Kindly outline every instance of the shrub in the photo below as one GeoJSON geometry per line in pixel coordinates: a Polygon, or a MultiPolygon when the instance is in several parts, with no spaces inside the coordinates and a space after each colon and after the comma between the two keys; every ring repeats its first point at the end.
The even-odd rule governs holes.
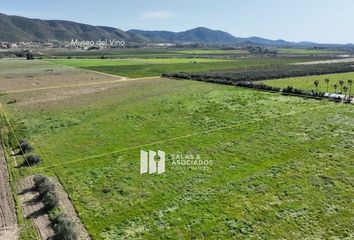
{"type": "Polygon", "coordinates": [[[35,189],[39,192],[39,197],[43,203],[46,210],[51,210],[55,208],[58,205],[59,201],[58,197],[55,191],[55,187],[54,183],[52,183],[48,177],[40,176],[42,175],[37,175],[33,177],[34,185],[35,189]]]}
{"type": "Polygon", "coordinates": [[[38,192],[40,184],[47,180],[47,177],[45,177],[41,175],[35,175],[33,178],[35,188],[38,192]]]}
{"type": "Polygon", "coordinates": [[[107,193],[111,192],[111,189],[106,187],[105,186],[102,190],[103,193],[107,194],[107,193]]]}
{"type": "Polygon", "coordinates": [[[40,196],[40,197],[44,197],[45,194],[49,192],[53,192],[55,191],[55,187],[53,183],[47,178],[43,181],[43,182],[38,185],[38,187],[37,191],[39,192],[40,196]]]}
{"type": "Polygon", "coordinates": [[[28,153],[33,151],[33,149],[31,145],[29,144],[28,140],[24,139],[21,139],[19,142],[19,147],[22,153],[28,153]]]}
{"type": "Polygon", "coordinates": [[[57,194],[56,195],[55,191],[49,191],[51,192],[47,192],[43,197],[42,201],[44,205],[45,209],[49,210],[53,209],[58,205],[59,201],[57,194]]]}
{"type": "Polygon", "coordinates": [[[53,229],[55,233],[55,239],[58,240],[76,240],[77,238],[76,231],[75,233],[74,225],[68,218],[65,214],[60,214],[53,219],[52,220],[53,229]]]}
{"type": "Polygon", "coordinates": [[[26,165],[31,166],[39,164],[41,162],[41,158],[38,156],[30,155],[26,157],[24,164],[24,165],[28,164],[26,165]]]}
{"type": "Polygon", "coordinates": [[[269,85],[261,84],[253,82],[238,82],[233,85],[238,86],[252,88],[264,90],[271,91],[280,92],[282,88],[270,86],[269,85]]]}
{"type": "Polygon", "coordinates": [[[29,60],[33,60],[34,58],[33,54],[29,52],[24,55],[26,55],[26,59],[29,60]]]}

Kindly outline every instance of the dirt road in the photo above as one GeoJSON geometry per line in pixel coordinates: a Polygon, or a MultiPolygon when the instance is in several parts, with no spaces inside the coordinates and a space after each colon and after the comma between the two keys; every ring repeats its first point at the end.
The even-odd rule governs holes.
{"type": "Polygon", "coordinates": [[[78,239],[79,240],[91,240],[91,238],[83,224],[80,219],[75,209],[63,187],[57,178],[54,177],[50,179],[55,185],[55,190],[59,197],[59,203],[64,212],[74,224],[75,232],[77,233],[78,239]]]}
{"type": "Polygon", "coordinates": [[[8,175],[6,162],[3,150],[0,145],[0,240],[14,240],[18,239],[18,232],[17,221],[15,211],[15,207],[11,191],[8,175]]]}
{"type": "Polygon", "coordinates": [[[294,65],[305,65],[320,64],[324,64],[341,63],[354,62],[354,58],[343,58],[341,59],[324,60],[319,61],[315,61],[299,63],[295,63],[294,65]]]}
{"type": "Polygon", "coordinates": [[[18,194],[23,210],[24,217],[32,219],[35,225],[42,240],[47,240],[52,239],[54,235],[54,231],[51,227],[50,221],[47,215],[44,210],[44,206],[42,202],[38,200],[38,193],[34,189],[34,185],[32,179],[32,175],[21,180],[18,184],[18,189],[19,193],[18,194]]]}

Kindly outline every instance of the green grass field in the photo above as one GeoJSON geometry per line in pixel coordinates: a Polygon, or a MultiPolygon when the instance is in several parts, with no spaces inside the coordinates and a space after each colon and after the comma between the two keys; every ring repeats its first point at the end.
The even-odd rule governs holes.
{"type": "Polygon", "coordinates": [[[207,49],[165,49],[159,48],[153,49],[137,49],[119,48],[116,49],[93,50],[87,51],[83,50],[81,51],[72,51],[65,49],[53,49],[45,51],[46,50],[42,51],[43,56],[48,58],[57,57],[71,57],[90,58],[94,57],[105,56],[115,58],[147,58],[170,57],[177,57],[204,56],[241,56],[247,54],[247,52],[243,50],[229,50],[207,49]]]}
{"type": "MultiPolygon", "coordinates": [[[[94,87],[90,86],[1,94],[0,99],[19,137],[27,137],[35,149],[35,153],[43,157],[43,163],[36,167],[13,169],[19,177],[34,174],[56,175],[62,182],[83,222],[95,240],[130,239],[344,239],[352,237],[354,187],[352,183],[354,151],[354,112],[351,105],[286,96],[230,86],[191,81],[160,79],[134,80],[94,87]],[[160,175],[140,175],[140,150],[161,150],[167,153],[166,172],[160,175]],[[171,163],[175,154],[200,156],[204,160],[212,160],[213,164],[205,169],[188,166],[176,166],[171,163]],[[17,104],[5,103],[16,98],[17,104]]],[[[12,70],[0,76],[5,81],[11,71],[25,76],[15,81],[30,81],[25,77],[28,71],[35,75],[52,74],[46,70],[54,68],[53,75],[68,74],[76,69],[44,62],[11,61],[3,68],[12,70]]],[[[171,63],[149,63],[144,65],[177,67],[174,59],[171,63]]],[[[246,66],[254,64],[266,64],[264,59],[237,63],[246,66]]],[[[85,61],[67,60],[63,64],[82,66],[85,61]]],[[[351,76],[339,74],[330,78],[337,79],[351,76]]],[[[295,81],[291,79],[270,81],[276,83],[295,81]]],[[[99,65],[102,61],[86,60],[91,64],[99,65]]],[[[296,81],[305,86],[307,77],[296,81]]],[[[220,64],[225,62],[205,62],[199,64],[220,64]]],[[[137,59],[133,66],[143,66],[137,59]]],[[[117,68],[127,67],[120,61],[117,68]]]]}
{"type": "Polygon", "coordinates": [[[104,60],[96,59],[59,59],[47,60],[50,62],[70,66],[88,69],[126,77],[141,77],[158,76],[163,73],[178,72],[199,72],[225,70],[230,70],[238,68],[276,64],[281,64],[294,63],[308,61],[308,59],[294,58],[295,59],[275,58],[241,58],[237,60],[215,59],[191,58],[163,58],[159,59],[124,59],[116,60],[102,59],[104,60]]]}
{"type": "MultiPolygon", "coordinates": [[[[148,58],[171,57],[187,57],[196,56],[203,57],[208,56],[213,57],[222,56],[226,57],[231,56],[243,56],[248,54],[247,50],[238,49],[232,50],[210,49],[157,49],[132,49],[119,48],[115,49],[91,50],[74,51],[65,49],[57,49],[45,50],[41,51],[44,57],[48,58],[59,57],[69,57],[90,58],[104,56],[115,58],[148,58]]],[[[345,53],[344,51],[337,50],[323,49],[315,50],[317,49],[295,48],[279,48],[277,53],[284,54],[307,55],[327,55],[345,53]]]]}
{"type": "Polygon", "coordinates": [[[292,54],[309,55],[315,55],[324,54],[322,55],[329,54],[338,54],[343,52],[339,50],[320,49],[319,50],[313,49],[295,48],[281,48],[277,50],[279,51],[278,52],[282,54],[292,54]]]}
{"type": "Polygon", "coordinates": [[[316,89],[314,83],[314,81],[319,80],[318,91],[326,92],[327,90],[327,84],[325,81],[326,78],[329,78],[330,80],[328,87],[329,92],[334,93],[335,91],[334,87],[332,86],[336,84],[338,87],[336,92],[340,92],[341,88],[340,84],[339,83],[340,80],[344,80],[345,84],[344,85],[349,87],[348,82],[349,79],[354,79],[354,73],[342,73],[340,74],[334,74],[314,76],[300,77],[281,79],[262,81],[262,83],[272,86],[280,87],[282,88],[286,88],[287,86],[291,86],[297,88],[311,91],[316,89]]]}
{"type": "Polygon", "coordinates": [[[191,55],[199,55],[208,54],[206,55],[213,54],[217,54],[215,55],[222,54],[236,54],[247,53],[246,51],[242,50],[217,50],[209,49],[211,50],[205,49],[190,49],[188,50],[179,50],[175,52],[178,53],[179,53],[191,55]]]}
{"type": "MultiPolygon", "coordinates": [[[[102,91],[49,101],[33,102],[28,100],[37,97],[45,98],[54,93],[43,90],[33,92],[2,95],[0,99],[3,104],[9,99],[18,99],[18,104],[4,105],[19,135],[28,137],[38,155],[42,156],[44,162],[38,167],[17,169],[22,175],[39,173],[58,176],[68,193],[86,227],[95,239],[282,239],[337,239],[351,238],[353,218],[353,186],[352,182],[354,153],[353,149],[354,115],[352,106],[336,103],[298,98],[234,87],[182,80],[155,79],[119,83],[102,91]],[[160,175],[139,175],[139,150],[164,150],[167,155],[166,172],[160,175]],[[172,165],[172,155],[177,154],[199,154],[203,160],[213,160],[214,164],[207,169],[196,169],[190,166],[178,168],[172,165]]],[[[70,93],[78,88],[66,90],[70,93]]]]}

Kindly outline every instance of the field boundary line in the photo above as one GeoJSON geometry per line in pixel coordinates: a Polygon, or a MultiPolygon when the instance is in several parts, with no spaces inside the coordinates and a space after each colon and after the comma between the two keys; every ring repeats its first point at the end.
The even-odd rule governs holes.
{"type": "MultiPolygon", "coordinates": [[[[90,69],[85,68],[81,68],[72,66],[59,63],[54,63],[49,61],[43,60],[37,60],[39,61],[52,64],[61,66],[66,67],[67,67],[78,70],[86,71],[95,73],[99,74],[113,77],[118,78],[122,79],[121,80],[135,79],[137,78],[132,78],[116,75],[108,73],[98,71],[90,69]]],[[[150,76],[152,77],[147,77],[139,78],[137,79],[149,78],[153,78],[160,77],[162,76],[150,76]]]]}
{"type": "Polygon", "coordinates": [[[25,154],[25,153],[22,148],[20,144],[17,136],[14,130],[14,129],[9,121],[9,120],[6,114],[2,104],[0,102],[0,105],[1,111],[5,119],[5,120],[10,128],[12,132],[12,134],[13,134],[17,144],[18,144],[19,147],[28,166],[29,166],[29,163],[25,154]]]}
{"type": "Polygon", "coordinates": [[[68,85],[56,86],[52,86],[39,88],[25,89],[17,90],[13,90],[1,92],[1,93],[6,94],[16,93],[27,92],[44,90],[48,90],[66,88],[77,87],[84,86],[88,86],[104,84],[117,83],[122,82],[137,81],[142,80],[157,79],[162,79],[160,76],[158,77],[154,77],[134,78],[130,78],[117,80],[107,81],[98,82],[86,83],[72,84],[68,85]]]}
{"type": "Polygon", "coordinates": [[[158,144],[169,142],[182,139],[200,135],[207,134],[219,131],[230,129],[237,127],[254,123],[257,123],[266,121],[285,117],[295,115],[301,113],[305,113],[312,110],[321,109],[327,107],[331,107],[327,105],[323,105],[321,106],[313,107],[305,110],[289,112],[285,114],[278,116],[271,117],[266,119],[257,119],[252,121],[242,122],[240,123],[214,129],[207,130],[205,131],[188,134],[173,138],[163,140],[131,147],[126,148],[110,152],[95,155],[77,159],[71,160],[67,162],[62,163],[54,164],[44,167],[39,167],[32,170],[34,171],[38,171],[58,166],[61,166],[69,164],[74,163],[101,157],[110,155],[140,148],[158,144]]]}
{"type": "Polygon", "coordinates": [[[58,65],[63,67],[67,67],[73,69],[80,70],[84,71],[85,70],[89,72],[97,73],[103,75],[109,76],[122,79],[129,79],[126,77],[120,76],[106,73],[97,71],[84,68],[81,68],[67,65],[59,63],[54,63],[49,61],[43,60],[35,60],[38,61],[43,62],[55,65],[58,65]]]}

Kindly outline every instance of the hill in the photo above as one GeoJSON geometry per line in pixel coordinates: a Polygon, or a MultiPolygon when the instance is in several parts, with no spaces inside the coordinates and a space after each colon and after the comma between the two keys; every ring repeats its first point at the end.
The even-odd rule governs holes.
{"type": "Polygon", "coordinates": [[[141,36],[137,36],[136,34],[123,31],[119,29],[110,27],[95,26],[68,21],[56,20],[46,20],[32,19],[16,16],[9,16],[4,14],[0,14],[0,41],[18,42],[21,41],[42,41],[47,40],[70,41],[71,39],[88,40],[96,41],[100,39],[116,39],[134,42],[146,42],[148,40],[141,36]]]}
{"type": "MultiPolygon", "coordinates": [[[[218,30],[212,30],[204,27],[200,27],[181,32],[161,31],[149,31],[133,29],[134,30],[124,31],[116,28],[103,26],[94,26],[70,21],[58,20],[47,20],[33,19],[17,16],[4,15],[0,13],[0,41],[13,42],[46,41],[50,40],[65,41],[70,41],[74,39],[89,41],[94,41],[108,39],[122,40],[131,43],[173,43],[182,44],[189,43],[193,44],[197,43],[206,44],[248,45],[268,46],[281,47],[311,47],[320,46],[327,47],[340,46],[342,45],[321,44],[310,42],[300,42],[298,43],[281,40],[273,40],[257,37],[242,38],[234,36],[226,32],[218,30]]],[[[349,44],[347,47],[351,47],[349,44]]]]}
{"type": "Polygon", "coordinates": [[[193,43],[216,44],[231,44],[240,43],[239,39],[235,37],[228,33],[222,31],[216,30],[212,30],[207,28],[201,27],[181,32],[157,31],[130,30],[127,32],[137,34],[145,37],[149,39],[154,42],[164,42],[185,43],[193,43]]]}

